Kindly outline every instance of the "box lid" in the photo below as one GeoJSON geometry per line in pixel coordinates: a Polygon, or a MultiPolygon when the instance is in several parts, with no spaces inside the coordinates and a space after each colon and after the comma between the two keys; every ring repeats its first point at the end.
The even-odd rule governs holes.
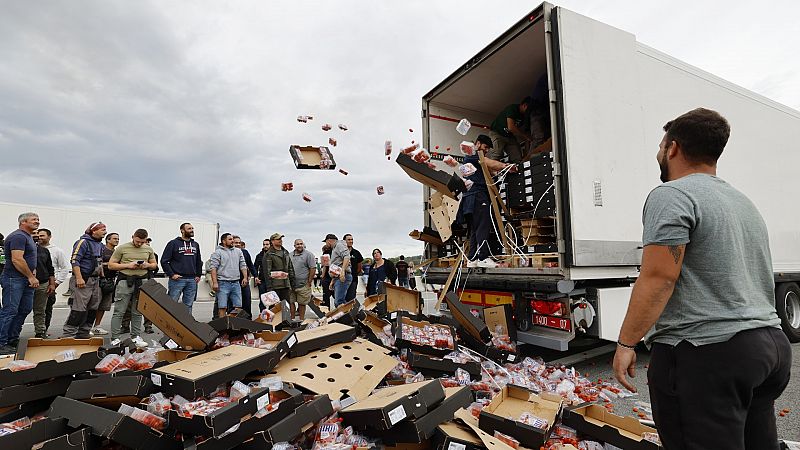
{"type": "Polygon", "coordinates": [[[143,316],[151,321],[166,335],[183,348],[189,350],[202,350],[212,344],[218,336],[218,332],[207,323],[197,322],[187,307],[181,303],[176,302],[169,297],[165,288],[153,279],[143,282],[139,293],[138,308],[143,316]]]}

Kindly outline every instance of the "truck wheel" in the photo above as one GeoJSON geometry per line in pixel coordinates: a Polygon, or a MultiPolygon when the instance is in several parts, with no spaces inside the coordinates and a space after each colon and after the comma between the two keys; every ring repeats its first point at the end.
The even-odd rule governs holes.
{"type": "Polygon", "coordinates": [[[782,283],[777,285],[776,290],[776,299],[775,304],[777,313],[781,320],[781,325],[790,342],[795,343],[800,342],[800,287],[795,283],[782,283]]]}

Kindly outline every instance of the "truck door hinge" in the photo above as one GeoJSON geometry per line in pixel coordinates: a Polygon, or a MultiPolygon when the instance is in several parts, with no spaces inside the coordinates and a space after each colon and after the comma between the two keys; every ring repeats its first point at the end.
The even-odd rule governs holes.
{"type": "Polygon", "coordinates": [[[561,174],[561,172],[560,163],[555,163],[555,161],[552,165],[553,171],[553,175],[556,176],[560,176],[561,174]]]}
{"type": "Polygon", "coordinates": [[[548,90],[549,102],[552,103],[557,103],[557,93],[555,89],[550,89],[548,90]]]}
{"type": "Polygon", "coordinates": [[[552,33],[552,27],[551,22],[552,21],[548,20],[544,22],[544,26],[545,32],[549,34],[552,33]]]}
{"type": "Polygon", "coordinates": [[[562,239],[560,240],[558,240],[557,243],[558,253],[563,253],[565,252],[566,244],[564,240],[562,239]]]}

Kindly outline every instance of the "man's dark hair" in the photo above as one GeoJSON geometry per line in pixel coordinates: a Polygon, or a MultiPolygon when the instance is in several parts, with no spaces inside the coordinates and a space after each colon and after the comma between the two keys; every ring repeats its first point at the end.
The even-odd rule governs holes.
{"type": "Polygon", "coordinates": [[[527,96],[520,101],[520,107],[522,104],[526,104],[530,107],[532,103],[532,100],[530,96],[527,96]]]}
{"type": "Polygon", "coordinates": [[[404,255],[400,255],[399,258],[400,260],[404,260],[404,255]]]}
{"type": "Polygon", "coordinates": [[[485,144],[488,148],[493,148],[493,144],[491,138],[484,134],[482,134],[477,137],[476,142],[479,143],[485,144]]]}
{"type": "Polygon", "coordinates": [[[380,249],[376,248],[374,250],[373,248],[371,255],[372,253],[373,257],[375,252],[379,252],[382,256],[382,251],[380,249]]]}
{"type": "Polygon", "coordinates": [[[108,242],[109,242],[112,237],[116,235],[117,237],[118,235],[118,233],[114,232],[110,233],[108,233],[105,237],[105,241],[108,242]]]}
{"type": "Polygon", "coordinates": [[[673,120],[666,123],[663,128],[666,133],[667,146],[671,141],[677,142],[681,147],[687,159],[692,162],[714,165],[722,153],[730,135],[730,126],[725,118],[715,111],[703,108],[697,108],[682,115],[673,120]]]}
{"type": "Polygon", "coordinates": [[[220,243],[221,243],[229,236],[231,236],[231,233],[223,233],[220,237],[220,243]]]}
{"type": "Polygon", "coordinates": [[[49,238],[50,237],[53,235],[49,229],[45,228],[39,228],[38,231],[41,232],[45,232],[49,238]]]}
{"type": "Polygon", "coordinates": [[[348,233],[344,235],[343,238],[345,240],[346,240],[348,236],[352,237],[352,234],[348,233]]]}
{"type": "Polygon", "coordinates": [[[186,223],[182,223],[180,226],[180,230],[183,231],[186,225],[190,225],[192,223],[188,223],[188,222],[186,223]]]}
{"type": "Polygon", "coordinates": [[[138,229],[133,233],[133,237],[134,236],[141,239],[145,239],[148,237],[148,233],[147,230],[143,229],[138,229]]]}

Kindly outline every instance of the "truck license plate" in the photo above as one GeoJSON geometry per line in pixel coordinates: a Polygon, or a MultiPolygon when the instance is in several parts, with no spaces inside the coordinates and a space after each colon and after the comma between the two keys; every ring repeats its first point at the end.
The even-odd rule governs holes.
{"type": "Polygon", "coordinates": [[[566,331],[571,331],[571,320],[565,318],[555,317],[537,314],[533,314],[533,323],[536,325],[563,330],[566,331]]]}

